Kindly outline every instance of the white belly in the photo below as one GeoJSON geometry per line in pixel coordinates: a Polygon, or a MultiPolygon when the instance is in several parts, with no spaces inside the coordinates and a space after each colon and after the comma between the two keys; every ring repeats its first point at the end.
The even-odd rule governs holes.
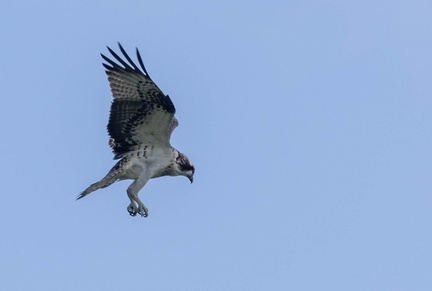
{"type": "Polygon", "coordinates": [[[160,176],[162,172],[166,169],[171,162],[172,157],[172,153],[167,153],[161,150],[153,149],[150,151],[141,149],[130,153],[123,159],[128,159],[124,166],[124,172],[120,179],[120,180],[129,179],[137,179],[143,175],[152,178],[160,176]]]}

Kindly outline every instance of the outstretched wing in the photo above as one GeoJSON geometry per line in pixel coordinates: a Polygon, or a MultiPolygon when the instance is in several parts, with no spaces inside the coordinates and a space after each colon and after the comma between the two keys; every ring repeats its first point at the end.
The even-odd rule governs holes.
{"type": "Polygon", "coordinates": [[[134,63],[119,43],[120,50],[127,61],[127,63],[112,50],[108,47],[109,52],[118,62],[118,64],[102,54],[100,55],[108,64],[103,63],[107,74],[112,94],[114,99],[111,106],[109,121],[107,127],[110,138],[110,145],[116,158],[120,158],[123,154],[136,149],[142,144],[161,146],[169,146],[170,135],[179,122],[174,118],[175,109],[174,105],[168,95],[164,95],[163,93],[152,80],[146,70],[138,50],[136,50],[137,57],[142,70],[134,63]]]}

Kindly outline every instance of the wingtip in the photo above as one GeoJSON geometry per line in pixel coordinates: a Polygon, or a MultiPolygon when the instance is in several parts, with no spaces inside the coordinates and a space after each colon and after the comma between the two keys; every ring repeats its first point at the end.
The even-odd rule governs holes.
{"type": "Polygon", "coordinates": [[[138,61],[144,72],[149,79],[152,80],[144,65],[143,61],[140,54],[138,47],[136,47],[136,53],[138,61]]]}
{"type": "Polygon", "coordinates": [[[108,46],[107,47],[108,50],[112,55],[116,53],[108,46]]]}

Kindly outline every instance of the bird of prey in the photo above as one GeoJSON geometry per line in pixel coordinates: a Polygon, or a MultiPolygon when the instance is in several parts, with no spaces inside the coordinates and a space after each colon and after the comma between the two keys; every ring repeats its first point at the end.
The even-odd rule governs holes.
{"type": "Polygon", "coordinates": [[[76,199],[80,199],[92,192],[110,185],[119,180],[130,179],[134,180],[127,190],[127,194],[130,201],[127,210],[132,217],[138,214],[144,217],[148,217],[148,210],[139,198],[138,193],[150,179],[163,176],[176,176],[181,175],[187,177],[192,184],[195,169],[188,157],[170,145],[170,137],[173,131],[178,125],[178,120],[174,117],[175,107],[169,96],[164,94],[153,81],[149,75],[144,65],[138,49],[135,49],[140,68],[135,64],[120,44],[118,43],[120,50],[126,61],[108,47],[108,50],[117,62],[116,62],[101,54],[108,79],[113,97],[107,129],[110,137],[109,144],[114,154],[114,159],[120,159],[104,178],[85,189],[76,199]]]}

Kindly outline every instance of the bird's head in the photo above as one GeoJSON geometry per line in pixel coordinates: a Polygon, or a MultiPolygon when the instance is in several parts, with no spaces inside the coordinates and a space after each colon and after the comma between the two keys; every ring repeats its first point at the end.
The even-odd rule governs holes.
{"type": "Polygon", "coordinates": [[[179,174],[184,176],[188,178],[192,184],[193,180],[193,178],[195,170],[194,166],[187,156],[179,152],[177,157],[176,159],[177,167],[178,165],[179,174]]]}

